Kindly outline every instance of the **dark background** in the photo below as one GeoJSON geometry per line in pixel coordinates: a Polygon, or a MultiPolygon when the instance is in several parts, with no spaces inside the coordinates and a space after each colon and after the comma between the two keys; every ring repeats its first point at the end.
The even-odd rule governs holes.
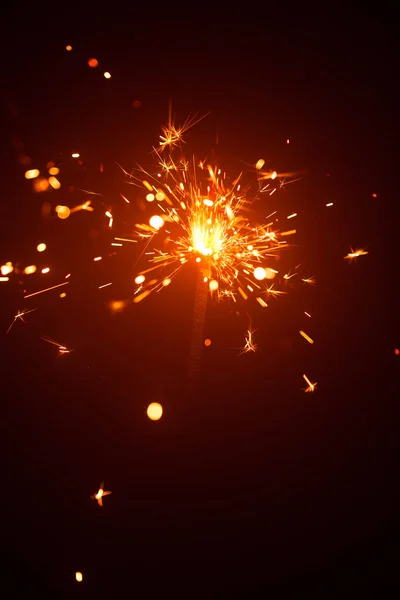
{"type": "Polygon", "coordinates": [[[398,554],[397,418],[399,329],[397,319],[395,233],[398,224],[396,164],[396,30],[392,14],[382,11],[344,13],[324,7],[320,14],[274,8],[257,14],[255,6],[238,12],[204,6],[190,19],[195,7],[158,12],[123,8],[106,13],[94,6],[89,11],[47,6],[46,10],[20,7],[5,20],[2,44],[3,111],[0,262],[49,264],[48,285],[59,283],[67,272],[74,273],[63,300],[56,291],[23,301],[21,291],[44,288],[42,275],[1,284],[1,391],[2,487],[2,585],[7,599],[33,590],[52,598],[155,597],[162,591],[167,597],[254,598],[272,590],[284,595],[317,591],[325,596],[383,589],[396,582],[398,554]],[[303,180],[278,193],[267,207],[298,213],[296,245],[281,259],[316,276],[317,287],[298,286],[264,310],[255,304],[209,304],[206,332],[213,345],[204,351],[200,392],[186,395],[186,371],[193,305],[194,274],[189,268],[166,290],[117,314],[110,313],[108,301],[131,298],[139,248],[126,246],[111,257],[105,210],[112,207],[116,233],[126,234],[142,216],[119,168],[151,163],[149,152],[167,118],[170,99],[179,123],[191,112],[211,114],[186,136],[198,155],[211,155],[236,171],[262,157],[276,171],[304,170],[303,180]],[[61,190],[35,195],[17,159],[22,153],[31,157],[32,166],[43,170],[50,159],[61,165],[61,190]],[[104,194],[93,198],[95,213],[78,213],[65,221],[42,217],[42,202],[78,204],[83,194],[67,191],[69,185],[104,194]],[[260,352],[239,356],[250,313],[260,352]],[[162,402],[165,416],[158,422],[149,422],[144,411],[151,400],[162,402]],[[101,508],[89,499],[103,479],[112,493],[101,508]],[[69,356],[57,357],[57,349],[39,339],[42,334],[75,349],[69,356]],[[35,312],[4,335],[17,309],[36,308],[35,312]],[[343,259],[351,246],[367,248],[369,254],[350,264],[343,259]],[[316,393],[304,395],[303,372],[319,383],[316,393]],[[302,328],[316,341],[311,347],[297,333],[302,328]],[[41,240],[49,246],[42,257],[34,249],[41,240]],[[79,150],[84,164],[79,167],[69,156],[79,150]],[[101,63],[96,70],[86,65],[92,55],[101,63]],[[84,583],[76,584],[73,573],[83,571],[84,583]],[[129,208],[119,196],[120,192],[131,198],[129,208]],[[113,74],[109,82],[101,75],[105,69],[113,74]]]}

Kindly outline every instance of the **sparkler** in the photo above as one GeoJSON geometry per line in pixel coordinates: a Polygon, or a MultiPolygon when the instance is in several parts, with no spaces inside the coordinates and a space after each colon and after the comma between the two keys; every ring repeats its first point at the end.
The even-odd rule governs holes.
{"type": "MultiPolygon", "coordinates": [[[[226,172],[210,161],[188,160],[182,155],[183,133],[201,119],[191,118],[180,129],[170,120],[168,125],[163,127],[158,148],[153,148],[153,154],[156,158],[155,172],[151,173],[139,167],[136,174],[128,174],[128,182],[144,190],[147,200],[155,210],[147,223],[136,224],[136,236],[146,242],[143,254],[149,256],[147,267],[138,273],[134,303],[138,303],[151,294],[167,286],[185,265],[192,264],[198,268],[194,308],[192,343],[191,342],[189,375],[192,379],[199,369],[207,304],[209,293],[218,299],[229,298],[236,302],[239,294],[246,301],[252,295],[263,308],[268,306],[266,299],[286,293],[266,285],[266,281],[274,278],[279,272],[272,267],[273,260],[282,249],[290,247],[287,238],[297,230],[280,232],[275,226],[277,220],[259,222],[259,215],[265,208],[260,201],[282,187],[279,173],[263,169],[265,162],[262,158],[254,166],[252,179],[241,173],[230,179],[226,172]]],[[[249,330],[247,351],[254,350],[249,330]]],[[[285,275],[284,279],[292,278],[295,274],[285,275]]],[[[285,178],[294,174],[282,173],[285,178]]],[[[303,280],[309,283],[314,281],[310,278],[303,280]]],[[[295,212],[286,218],[294,218],[295,212]]],[[[275,210],[266,219],[275,214],[275,210]]]]}

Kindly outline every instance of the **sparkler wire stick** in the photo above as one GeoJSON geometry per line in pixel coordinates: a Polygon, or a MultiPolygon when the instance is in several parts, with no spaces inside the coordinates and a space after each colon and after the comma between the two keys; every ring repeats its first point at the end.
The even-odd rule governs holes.
{"type": "Polygon", "coordinates": [[[189,354],[189,363],[188,378],[189,392],[195,392],[198,386],[201,369],[201,361],[206,315],[208,295],[208,285],[204,280],[204,274],[202,269],[198,270],[194,303],[192,333],[189,354]]]}

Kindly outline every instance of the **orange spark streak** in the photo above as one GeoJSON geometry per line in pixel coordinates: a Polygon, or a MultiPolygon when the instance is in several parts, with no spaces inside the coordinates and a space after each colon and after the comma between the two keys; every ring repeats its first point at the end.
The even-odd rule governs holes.
{"type": "Polygon", "coordinates": [[[303,374],[303,378],[304,378],[308,386],[305,390],[306,393],[313,392],[318,384],[317,382],[312,383],[309,379],[305,374],[303,374]]]}
{"type": "Polygon", "coordinates": [[[300,330],[299,332],[302,337],[308,342],[311,344],[314,344],[314,340],[307,335],[304,331],[300,330]]]}
{"type": "Polygon", "coordinates": [[[58,284],[54,286],[29,294],[25,296],[24,295],[24,299],[40,294],[46,292],[60,287],[66,285],[70,283],[68,282],[63,282],[65,283],[58,284]]]}

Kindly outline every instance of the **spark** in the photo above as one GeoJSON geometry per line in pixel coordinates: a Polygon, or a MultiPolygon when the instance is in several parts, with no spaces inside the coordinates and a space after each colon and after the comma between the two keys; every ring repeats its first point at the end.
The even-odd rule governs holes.
{"type": "Polygon", "coordinates": [[[274,298],[276,298],[281,295],[287,294],[287,292],[273,289],[273,285],[275,284],[272,284],[267,290],[268,294],[269,294],[274,298]]]}
{"type": "Polygon", "coordinates": [[[5,277],[0,277],[0,282],[5,282],[9,281],[9,277],[7,276],[5,277]]]}
{"type": "Polygon", "coordinates": [[[304,314],[310,318],[311,318],[311,315],[307,312],[305,310],[304,314]]]}
{"type": "Polygon", "coordinates": [[[43,337],[41,337],[41,339],[57,347],[59,351],[59,355],[63,355],[68,354],[74,350],[70,349],[69,349],[65,346],[56,342],[53,340],[49,338],[43,337]]]}
{"type": "Polygon", "coordinates": [[[313,344],[314,344],[314,340],[305,333],[304,331],[300,330],[299,332],[300,334],[308,343],[313,344]]]}
{"type": "Polygon", "coordinates": [[[303,376],[303,377],[306,382],[308,386],[305,390],[306,393],[313,392],[318,384],[317,382],[312,383],[309,379],[304,373],[303,376]]]}
{"type": "Polygon", "coordinates": [[[302,281],[307,284],[311,285],[315,285],[316,281],[314,276],[307,278],[303,278],[302,281]]]}
{"type": "Polygon", "coordinates": [[[100,485],[100,487],[97,493],[89,497],[92,499],[96,499],[98,503],[98,505],[102,507],[103,505],[103,497],[111,494],[113,492],[109,491],[105,491],[104,488],[104,480],[100,485]]]}
{"type": "Polygon", "coordinates": [[[68,284],[70,283],[68,282],[63,282],[65,283],[58,284],[54,286],[37,291],[24,296],[24,299],[52,290],[68,284]]]}
{"type": "Polygon", "coordinates": [[[350,247],[350,253],[345,256],[344,258],[350,260],[350,261],[355,259],[360,256],[366,255],[369,253],[363,249],[359,249],[355,250],[354,251],[352,247],[350,247]]]}
{"type": "Polygon", "coordinates": [[[288,214],[287,219],[291,219],[297,216],[297,213],[293,213],[289,215],[288,214]]]}
{"type": "MultiPolygon", "coordinates": [[[[76,572],[75,574],[75,578],[77,582],[82,582],[83,578],[83,574],[80,572],[76,572]]],[[[67,48],[68,50],[68,47],[67,48]]]]}
{"type": "Polygon", "coordinates": [[[242,354],[250,352],[256,352],[258,346],[254,343],[253,338],[255,331],[250,328],[247,330],[247,334],[245,337],[245,344],[241,353],[239,354],[242,354]]]}
{"type": "Polygon", "coordinates": [[[111,283],[113,282],[109,282],[109,283],[101,285],[98,289],[103,289],[101,288],[107,287],[113,284],[111,283]]]}
{"type": "Polygon", "coordinates": [[[36,310],[37,309],[32,309],[30,310],[24,310],[22,311],[18,310],[16,315],[14,317],[12,322],[8,328],[7,330],[7,334],[10,332],[13,326],[17,320],[21,320],[22,322],[26,324],[26,322],[23,317],[28,314],[36,310]]]}
{"type": "Polygon", "coordinates": [[[331,203],[327,203],[326,206],[326,207],[330,207],[333,206],[333,202],[329,202],[331,203]]]}

